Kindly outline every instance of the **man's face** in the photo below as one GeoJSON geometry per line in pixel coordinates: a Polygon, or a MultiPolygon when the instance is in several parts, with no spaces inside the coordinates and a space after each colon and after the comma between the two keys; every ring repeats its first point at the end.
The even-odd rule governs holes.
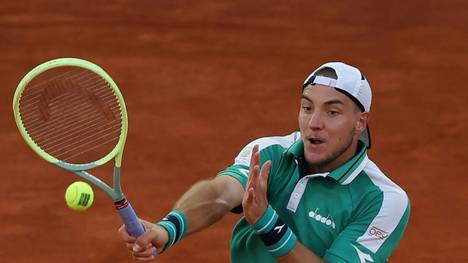
{"type": "Polygon", "coordinates": [[[368,114],[360,112],[355,103],[345,95],[337,91],[333,88],[321,85],[310,85],[303,90],[301,101],[301,108],[299,114],[299,124],[304,146],[304,155],[311,172],[325,172],[334,170],[347,161],[352,158],[355,153],[357,142],[359,135],[366,127],[368,114]]]}

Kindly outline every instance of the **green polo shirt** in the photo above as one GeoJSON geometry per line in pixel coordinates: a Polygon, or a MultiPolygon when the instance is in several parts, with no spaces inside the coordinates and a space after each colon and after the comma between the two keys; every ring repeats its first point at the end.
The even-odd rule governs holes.
{"type": "MultiPolygon", "coordinates": [[[[269,177],[267,194],[269,203],[277,212],[283,221],[287,223],[302,244],[319,256],[332,263],[351,262],[385,262],[398,244],[405,230],[410,215],[410,204],[406,193],[383,174],[375,164],[368,158],[365,145],[360,142],[355,156],[337,169],[328,173],[306,174],[304,165],[303,144],[299,133],[295,132],[287,136],[269,137],[258,139],[247,145],[236,158],[234,164],[218,174],[222,176],[231,176],[236,179],[245,187],[248,175],[251,152],[255,144],[260,145],[261,163],[271,160],[272,164],[269,177]]],[[[276,262],[276,259],[269,254],[264,244],[244,218],[242,217],[234,228],[231,241],[231,259],[233,263],[262,262],[276,262]]]]}

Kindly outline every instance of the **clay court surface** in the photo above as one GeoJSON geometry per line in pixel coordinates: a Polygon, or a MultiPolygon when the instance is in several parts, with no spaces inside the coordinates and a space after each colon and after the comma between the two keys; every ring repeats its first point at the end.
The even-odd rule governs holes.
{"type": "MultiPolygon", "coordinates": [[[[374,92],[371,126],[374,146],[369,155],[390,177],[407,191],[412,203],[412,213],[406,234],[389,262],[468,262],[467,246],[468,242],[467,179],[466,169],[468,138],[467,84],[468,60],[468,4],[465,0],[451,1],[406,1],[402,3],[367,1],[329,1],[317,3],[313,1],[275,1],[128,1],[73,1],[65,5],[64,1],[2,1],[0,8],[0,139],[2,163],[0,190],[0,262],[134,262],[117,234],[120,223],[109,198],[96,189],[95,205],[85,213],[76,213],[67,208],[63,199],[65,188],[78,178],[43,161],[22,141],[14,122],[11,107],[13,93],[21,77],[37,64],[58,57],[79,57],[95,62],[105,69],[119,85],[126,99],[130,121],[130,127],[123,167],[123,188],[140,217],[154,221],[165,215],[179,196],[195,181],[210,177],[233,162],[233,158],[246,143],[257,137],[288,134],[297,128],[297,114],[302,79],[314,68],[325,61],[342,60],[360,67],[370,81],[374,92]]],[[[231,214],[207,230],[188,237],[154,262],[228,262],[230,232],[238,217],[231,214]]],[[[111,168],[95,171],[109,180],[111,168]]]]}

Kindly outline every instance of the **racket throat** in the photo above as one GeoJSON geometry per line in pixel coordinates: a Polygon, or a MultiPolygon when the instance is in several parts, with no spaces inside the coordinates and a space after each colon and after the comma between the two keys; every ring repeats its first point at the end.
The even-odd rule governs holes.
{"type": "Polygon", "coordinates": [[[113,180],[113,186],[115,194],[114,198],[113,199],[115,203],[121,202],[121,201],[125,200],[125,197],[122,191],[121,182],[121,168],[116,166],[114,167],[113,180]]]}

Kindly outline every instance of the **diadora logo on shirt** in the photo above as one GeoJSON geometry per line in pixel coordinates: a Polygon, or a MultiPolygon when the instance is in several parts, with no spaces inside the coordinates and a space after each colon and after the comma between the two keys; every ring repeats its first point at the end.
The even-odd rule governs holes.
{"type": "Polygon", "coordinates": [[[374,226],[373,226],[369,229],[368,233],[370,236],[374,236],[379,238],[381,239],[385,239],[388,235],[388,233],[383,230],[380,229],[374,226]]]}
{"type": "Polygon", "coordinates": [[[332,218],[329,214],[325,217],[324,215],[319,214],[319,208],[316,208],[315,211],[310,211],[309,213],[309,217],[310,217],[321,223],[331,227],[334,229],[336,228],[335,222],[334,222],[332,218]]]}

